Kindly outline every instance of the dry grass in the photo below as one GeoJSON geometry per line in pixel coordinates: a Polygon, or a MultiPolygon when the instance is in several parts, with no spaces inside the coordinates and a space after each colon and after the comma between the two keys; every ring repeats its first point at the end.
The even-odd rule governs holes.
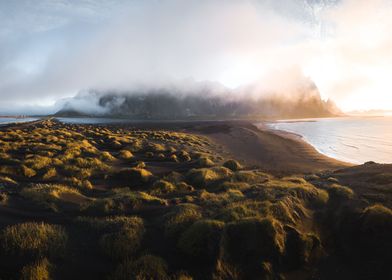
{"type": "Polygon", "coordinates": [[[52,256],[57,257],[64,254],[68,237],[65,231],[61,226],[42,223],[23,223],[7,227],[2,231],[1,236],[3,251],[8,254],[16,256],[32,256],[43,257],[52,256]]]}
{"type": "Polygon", "coordinates": [[[24,266],[21,271],[20,280],[50,280],[51,278],[50,274],[51,266],[49,262],[46,258],[45,258],[31,264],[24,266]]]}
{"type": "Polygon", "coordinates": [[[99,243],[102,250],[106,255],[114,259],[124,259],[131,256],[135,254],[139,248],[140,248],[144,232],[145,232],[143,220],[137,217],[131,217],[133,218],[121,219],[116,219],[106,220],[104,225],[108,228],[110,227],[110,224],[115,224],[118,226],[118,229],[104,234],[100,239],[99,243]],[[119,222],[122,224],[119,227],[119,222]]]}
{"type": "Polygon", "coordinates": [[[78,190],[64,185],[48,184],[38,184],[30,187],[22,188],[21,194],[24,198],[28,199],[34,202],[38,205],[42,207],[56,211],[60,210],[59,209],[58,204],[60,202],[65,202],[69,201],[64,197],[73,197],[77,201],[83,201],[87,200],[78,190]]]}

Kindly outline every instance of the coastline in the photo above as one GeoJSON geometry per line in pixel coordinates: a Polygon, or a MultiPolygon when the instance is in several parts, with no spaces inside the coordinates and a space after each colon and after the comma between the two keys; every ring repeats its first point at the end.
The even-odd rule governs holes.
{"type": "Polygon", "coordinates": [[[278,129],[270,127],[267,125],[260,124],[256,124],[257,127],[262,130],[267,130],[272,132],[283,137],[296,139],[297,140],[302,141],[313,147],[317,152],[329,158],[335,159],[336,160],[354,165],[359,165],[363,163],[353,161],[352,160],[335,155],[329,154],[321,150],[315,145],[310,142],[305,136],[298,133],[287,130],[282,129],[278,129]]]}
{"type": "Polygon", "coordinates": [[[277,131],[265,126],[257,126],[249,122],[225,122],[226,129],[218,129],[217,124],[214,129],[203,128],[200,133],[206,136],[216,143],[223,147],[225,151],[236,159],[243,161],[246,165],[253,165],[261,168],[268,172],[284,175],[295,174],[304,174],[335,170],[348,167],[355,166],[355,164],[338,160],[327,156],[319,152],[315,147],[303,140],[302,136],[284,131],[277,131]]]}

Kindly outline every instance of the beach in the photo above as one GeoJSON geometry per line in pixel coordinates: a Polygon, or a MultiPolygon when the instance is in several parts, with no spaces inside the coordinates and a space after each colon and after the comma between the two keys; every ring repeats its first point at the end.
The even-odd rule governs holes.
{"type": "Polygon", "coordinates": [[[288,132],[272,130],[267,127],[257,127],[251,123],[245,122],[231,122],[224,124],[228,127],[225,131],[219,130],[212,130],[204,134],[216,142],[223,146],[225,150],[236,158],[245,162],[249,165],[255,165],[269,172],[284,174],[301,174],[312,173],[329,170],[335,170],[340,168],[352,166],[353,164],[337,160],[326,156],[320,153],[311,145],[306,142],[299,136],[288,132]]]}

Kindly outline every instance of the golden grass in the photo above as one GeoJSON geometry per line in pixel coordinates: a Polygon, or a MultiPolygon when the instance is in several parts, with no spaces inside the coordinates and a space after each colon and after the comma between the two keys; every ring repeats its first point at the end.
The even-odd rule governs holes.
{"type": "Polygon", "coordinates": [[[32,158],[25,160],[25,165],[35,170],[38,170],[49,167],[52,163],[52,159],[51,158],[37,155],[34,155],[32,158]]]}
{"type": "Polygon", "coordinates": [[[20,280],[49,280],[51,279],[50,272],[51,266],[49,262],[46,258],[45,258],[31,264],[24,266],[21,271],[20,280]]]}
{"type": "Polygon", "coordinates": [[[165,233],[169,236],[176,236],[194,222],[202,217],[201,209],[199,206],[192,204],[183,204],[178,206],[171,212],[166,216],[165,233]]]}
{"type": "Polygon", "coordinates": [[[208,168],[194,169],[190,170],[187,174],[187,178],[190,184],[194,186],[203,187],[210,185],[219,181],[226,180],[230,178],[233,174],[231,170],[227,168],[223,167],[214,167],[212,168],[208,168]]]}
{"type": "Polygon", "coordinates": [[[127,219],[117,231],[112,232],[104,234],[100,239],[99,243],[102,250],[106,255],[114,259],[121,260],[134,255],[141,245],[143,235],[145,231],[144,226],[143,219],[136,217],[132,217],[134,218],[127,219]]]}
{"type": "Polygon", "coordinates": [[[25,177],[29,178],[33,177],[37,174],[35,170],[24,165],[22,165],[21,170],[22,168],[22,173],[25,177]]]}
{"type": "Polygon", "coordinates": [[[24,223],[6,227],[2,232],[1,235],[2,246],[5,253],[16,256],[35,256],[39,257],[56,256],[56,257],[60,256],[64,253],[68,237],[63,227],[44,223],[35,223],[32,222],[28,223],[24,223]]]}
{"type": "Polygon", "coordinates": [[[151,194],[156,195],[168,194],[176,191],[176,186],[169,182],[164,180],[159,180],[155,182],[154,182],[153,186],[150,192],[151,194]]]}
{"type": "Polygon", "coordinates": [[[1,176],[0,174],[0,184],[13,185],[14,185],[14,186],[18,184],[17,181],[16,181],[11,178],[6,176],[1,176]]]}
{"type": "Polygon", "coordinates": [[[121,159],[126,160],[128,160],[134,157],[134,156],[131,151],[127,150],[123,150],[125,149],[121,150],[120,149],[119,156],[117,156],[121,159]]]}
{"type": "Polygon", "coordinates": [[[167,280],[171,279],[168,274],[168,267],[166,263],[162,258],[152,255],[144,255],[139,258],[135,261],[125,260],[122,264],[118,265],[116,269],[109,279],[112,280],[120,280],[137,279],[143,280],[152,279],[167,280]]]}
{"type": "Polygon", "coordinates": [[[31,187],[27,187],[23,188],[20,194],[25,198],[30,200],[34,202],[38,205],[52,210],[57,211],[58,209],[57,203],[63,201],[63,196],[70,195],[80,199],[80,200],[84,200],[84,196],[76,189],[64,185],[50,184],[36,184],[31,187]]]}
{"type": "Polygon", "coordinates": [[[178,242],[178,247],[186,254],[190,257],[198,259],[204,262],[213,262],[217,259],[219,251],[219,246],[222,232],[224,227],[224,223],[220,221],[212,220],[199,220],[189,227],[181,236],[178,242]]]}
{"type": "Polygon", "coordinates": [[[232,159],[227,161],[222,165],[227,168],[228,168],[233,171],[237,171],[243,168],[241,164],[237,161],[232,159]]]}

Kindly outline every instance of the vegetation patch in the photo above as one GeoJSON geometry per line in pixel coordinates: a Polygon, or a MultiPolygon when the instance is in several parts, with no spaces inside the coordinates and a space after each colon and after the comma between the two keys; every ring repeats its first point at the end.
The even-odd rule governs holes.
{"type": "Polygon", "coordinates": [[[34,223],[24,223],[6,227],[2,232],[1,235],[2,246],[5,253],[15,256],[34,257],[45,257],[49,256],[54,257],[58,257],[64,254],[68,238],[68,236],[63,227],[44,223],[34,223]]]}

